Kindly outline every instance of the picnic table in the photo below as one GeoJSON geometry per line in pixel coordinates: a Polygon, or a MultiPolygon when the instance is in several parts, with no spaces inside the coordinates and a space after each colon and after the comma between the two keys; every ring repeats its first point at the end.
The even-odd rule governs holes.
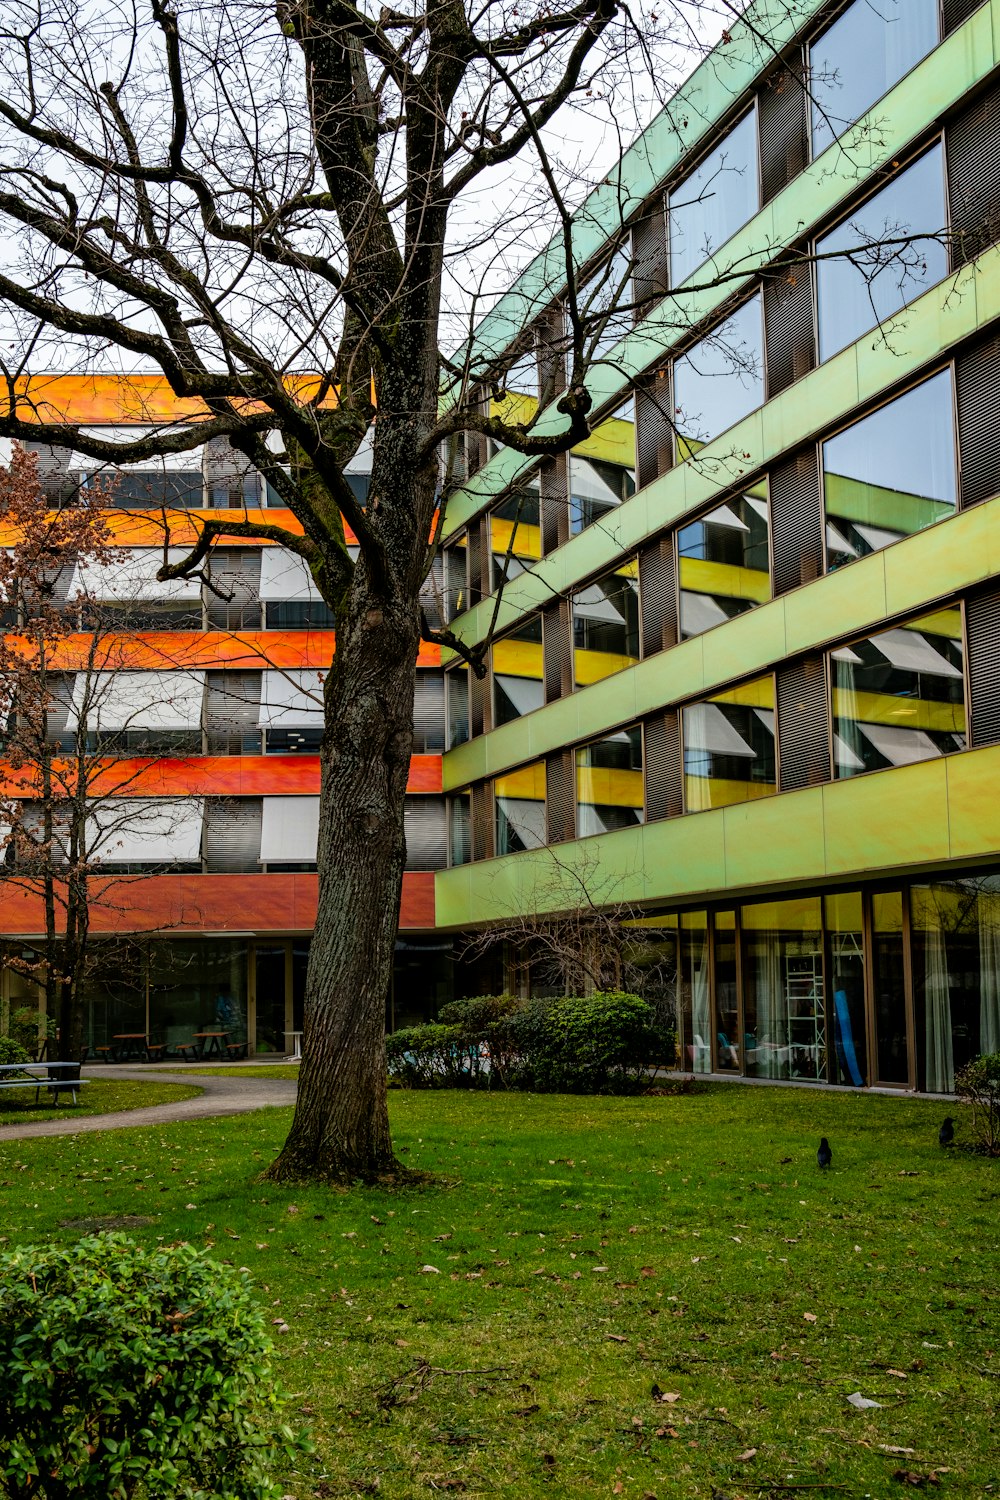
{"type": "Polygon", "coordinates": [[[133,1059],[146,1060],[148,1056],[148,1033],[142,1033],[122,1033],[113,1035],[112,1041],[119,1044],[114,1053],[114,1060],[126,1062],[133,1059]]]}
{"type": "Polygon", "coordinates": [[[230,1035],[230,1030],[214,1030],[195,1033],[194,1040],[198,1045],[198,1059],[203,1059],[214,1056],[222,1057],[225,1045],[230,1035]]]}
{"type": "Polygon", "coordinates": [[[35,1087],[35,1102],[37,1106],[42,1089],[48,1089],[52,1094],[54,1103],[58,1103],[61,1093],[69,1092],[75,1105],[78,1091],[87,1080],[80,1079],[80,1063],[56,1061],[40,1063],[17,1063],[0,1065],[0,1090],[35,1087]]]}

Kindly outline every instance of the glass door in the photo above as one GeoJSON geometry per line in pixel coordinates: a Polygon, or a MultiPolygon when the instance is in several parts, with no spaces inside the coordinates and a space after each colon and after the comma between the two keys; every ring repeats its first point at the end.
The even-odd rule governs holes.
{"type": "Polygon", "coordinates": [[[289,1018],[286,1014],[287,979],[289,944],[284,941],[271,944],[256,944],[254,950],[254,969],[256,1008],[256,1028],[255,1051],[259,1053],[277,1053],[283,1058],[289,1050],[286,1038],[289,1018]]]}

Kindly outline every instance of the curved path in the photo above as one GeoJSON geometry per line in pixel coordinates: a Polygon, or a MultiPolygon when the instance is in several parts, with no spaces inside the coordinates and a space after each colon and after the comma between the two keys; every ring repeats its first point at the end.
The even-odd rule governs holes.
{"type": "Polygon", "coordinates": [[[16,1126],[0,1126],[0,1143],[37,1137],[63,1135],[165,1124],[177,1121],[247,1113],[266,1107],[289,1106],[294,1103],[297,1085],[294,1073],[288,1080],[232,1076],[215,1076],[195,1071],[166,1075],[155,1068],[118,1065],[114,1070],[87,1068],[84,1077],[146,1081],[152,1079],[196,1086],[202,1091],[199,1095],[174,1102],[113,1113],[63,1118],[16,1126]]]}

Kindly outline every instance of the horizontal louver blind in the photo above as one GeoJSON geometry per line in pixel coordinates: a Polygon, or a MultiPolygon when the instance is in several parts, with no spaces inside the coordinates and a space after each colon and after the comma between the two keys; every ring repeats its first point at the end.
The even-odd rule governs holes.
{"type": "Polygon", "coordinates": [[[558,306],[549,310],[539,321],[537,328],[537,353],[542,408],[552,399],[562,393],[565,388],[565,325],[562,307],[558,306]]]}
{"type": "Polygon", "coordinates": [[[476,861],[492,858],[495,846],[494,835],[494,808],[492,783],[482,783],[471,788],[472,859],[476,861]]]}
{"type": "Polygon", "coordinates": [[[775,596],[819,577],[823,568],[822,513],[819,485],[818,457],[814,448],[803,451],[770,471],[770,489],[775,596]]]}
{"type": "Polygon", "coordinates": [[[949,203],[952,235],[952,264],[957,267],[971,260],[1000,237],[1000,88],[994,86],[953,119],[946,128],[949,203]]]}
{"type": "Polygon", "coordinates": [[[968,667],[971,695],[971,745],[982,746],[1000,742],[1000,590],[972,596],[966,603],[966,619],[968,646],[968,667]]]}
{"type": "Polygon", "coordinates": [[[420,670],[416,676],[414,698],[414,753],[424,753],[444,751],[444,727],[445,713],[443,676],[436,672],[420,670]]]}
{"type": "Polygon", "coordinates": [[[648,206],[632,229],[632,254],[633,258],[632,297],[637,304],[636,319],[644,315],[646,306],[662,296],[667,291],[667,255],[665,206],[662,198],[658,197],[653,204],[648,206]]]}
{"type": "Polygon", "coordinates": [[[668,709],[646,721],[644,727],[644,760],[647,822],[680,815],[683,811],[682,766],[678,710],[668,709]]]}
{"type": "Polygon", "coordinates": [[[831,776],[829,711],[824,659],[818,655],[798,661],[779,671],[777,676],[778,738],[780,765],[780,788],[784,791],[802,788],[829,781],[831,776]]]}
{"type": "Polygon", "coordinates": [[[770,399],[785,390],[816,365],[816,347],[811,272],[807,265],[778,269],[764,284],[764,307],[767,391],[770,399]]]}
{"type": "Polygon", "coordinates": [[[542,613],[545,702],[549,703],[570,694],[573,689],[572,637],[570,607],[568,601],[560,600],[542,613]]]}
{"type": "Polygon", "coordinates": [[[961,353],[956,363],[959,450],[961,467],[960,502],[964,509],[1000,493],[1000,337],[995,336],[961,353]]]}
{"type": "Polygon", "coordinates": [[[551,844],[567,841],[575,836],[576,800],[575,751],[565,750],[547,757],[545,778],[546,800],[546,840],[551,844]]]}
{"type": "Polygon", "coordinates": [[[977,9],[983,4],[983,0],[943,0],[942,12],[943,26],[943,33],[946,37],[961,24],[977,9]]]}
{"type": "Polygon", "coordinates": [[[208,798],[205,803],[204,848],[208,872],[241,873],[259,871],[263,803],[261,798],[220,799],[208,798]]]}
{"type": "Polygon", "coordinates": [[[470,737],[475,737],[488,732],[491,726],[491,717],[489,709],[491,694],[491,686],[489,669],[484,677],[477,676],[470,668],[469,699],[470,737]]]}
{"type": "Polygon", "coordinates": [[[258,671],[227,671],[207,673],[205,708],[206,728],[209,735],[239,736],[258,731],[262,683],[262,674],[258,671]]]}
{"type": "Polygon", "coordinates": [[[758,120],[762,201],[765,205],[803,170],[808,160],[808,119],[806,97],[802,80],[802,55],[798,52],[769,77],[758,96],[758,120]]]}
{"type": "Polygon", "coordinates": [[[491,592],[488,583],[484,592],[483,583],[484,564],[489,564],[488,550],[484,547],[483,533],[485,528],[483,518],[478,518],[470,523],[467,533],[469,580],[469,608],[479,603],[483,597],[491,592]]]}
{"type": "Polygon", "coordinates": [[[419,600],[431,629],[438,630],[442,628],[445,622],[444,613],[444,568],[442,555],[438,553],[433,560],[431,567],[420,589],[419,600]]]}
{"type": "Polygon", "coordinates": [[[565,454],[542,462],[539,473],[542,553],[546,556],[569,539],[569,512],[567,490],[567,466],[565,454]]]}
{"type": "Polygon", "coordinates": [[[642,657],[648,657],[676,644],[678,636],[677,601],[674,556],[674,538],[672,534],[657,539],[642,549],[638,561],[642,657]]]}
{"type": "Polygon", "coordinates": [[[447,822],[445,798],[436,796],[409,796],[405,799],[404,814],[404,825],[407,854],[405,868],[410,871],[428,871],[443,868],[447,863],[447,822]]]}
{"type": "Polygon", "coordinates": [[[636,394],[636,431],[638,487],[643,488],[671,468],[673,453],[673,428],[669,395],[669,375],[665,369],[656,371],[647,377],[636,394]]]}

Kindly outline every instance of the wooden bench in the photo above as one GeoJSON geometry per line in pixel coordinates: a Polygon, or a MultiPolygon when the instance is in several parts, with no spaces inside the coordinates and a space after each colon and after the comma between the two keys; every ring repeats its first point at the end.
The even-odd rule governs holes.
{"type": "Polygon", "coordinates": [[[187,1043],[181,1043],[175,1044],[173,1050],[177,1057],[187,1062],[196,1061],[199,1056],[199,1051],[197,1043],[193,1042],[187,1043]]]}
{"type": "Polygon", "coordinates": [[[226,1044],[226,1053],[231,1060],[240,1060],[247,1057],[248,1042],[235,1042],[226,1044]]]}
{"type": "Polygon", "coordinates": [[[167,1046],[164,1042],[159,1044],[147,1044],[146,1049],[146,1062],[152,1062],[162,1061],[167,1053],[167,1046]]]}

